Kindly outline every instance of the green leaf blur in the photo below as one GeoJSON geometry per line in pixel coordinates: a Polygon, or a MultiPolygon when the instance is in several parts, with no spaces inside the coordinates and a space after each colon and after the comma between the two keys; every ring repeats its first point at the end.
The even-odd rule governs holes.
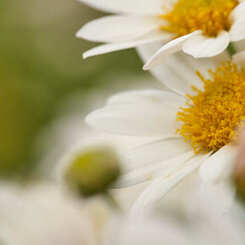
{"type": "Polygon", "coordinates": [[[3,0],[0,4],[0,87],[0,177],[20,176],[28,176],[31,169],[35,169],[37,163],[40,156],[34,150],[36,142],[41,131],[55,116],[57,106],[68,96],[78,91],[85,95],[95,88],[99,89],[107,86],[109,82],[103,78],[112,74],[140,72],[141,64],[134,50],[114,53],[85,60],[82,59],[82,52],[93,46],[88,42],[76,39],[75,33],[83,24],[101,14],[75,1],[59,0],[45,0],[41,1],[31,0],[20,1],[12,0],[3,0]]]}

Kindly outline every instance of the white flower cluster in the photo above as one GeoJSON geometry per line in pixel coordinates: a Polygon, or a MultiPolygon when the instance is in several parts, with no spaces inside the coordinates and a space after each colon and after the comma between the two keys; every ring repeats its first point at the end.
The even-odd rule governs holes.
{"type": "Polygon", "coordinates": [[[164,85],[162,89],[135,90],[117,94],[108,99],[104,107],[94,111],[86,117],[87,124],[98,131],[108,134],[113,134],[120,138],[137,138],[141,143],[124,153],[122,173],[114,188],[123,188],[141,185],[143,190],[133,204],[128,218],[120,218],[112,224],[107,240],[107,244],[243,244],[242,226],[237,218],[243,211],[237,215],[236,189],[233,183],[237,159],[239,130],[245,117],[245,51],[245,2],[240,0],[94,0],[79,0],[89,6],[112,14],[92,21],[84,25],[77,33],[77,37],[103,44],[85,52],[83,58],[135,47],[144,64],[143,70],[149,70],[164,85]],[[144,218],[159,206],[171,209],[169,197],[174,191],[178,201],[186,198],[189,208],[197,211],[202,205],[200,216],[179,222],[144,218]],[[187,177],[197,179],[184,193],[179,189],[185,185],[187,177]],[[223,217],[229,211],[232,215],[223,217]],[[212,206],[217,206],[214,213],[212,206]],[[204,205],[202,200],[206,200],[204,205]]]}
{"type": "Polygon", "coordinates": [[[107,43],[83,53],[85,58],[94,55],[132,47],[136,47],[141,58],[146,64],[144,68],[151,68],[152,74],[163,83],[165,88],[158,90],[154,89],[124,92],[114,95],[107,101],[105,106],[89,114],[86,118],[86,122],[94,128],[104,132],[126,136],[135,136],[142,139],[142,144],[129,152],[125,163],[123,175],[114,187],[127,187],[147,181],[148,185],[133,206],[133,210],[140,212],[152,206],[183,180],[187,176],[199,169],[199,175],[202,181],[202,189],[209,189],[226,198],[232,200],[235,194],[234,189],[230,187],[230,183],[237,149],[233,139],[236,129],[245,116],[245,107],[238,108],[238,104],[242,104],[243,100],[235,101],[231,106],[231,98],[237,97],[235,90],[239,90],[240,96],[244,92],[242,87],[245,82],[244,64],[245,58],[244,47],[245,19],[243,14],[245,10],[245,2],[234,0],[199,0],[195,2],[187,0],[153,0],[116,1],[110,0],[83,0],[84,3],[104,11],[117,13],[117,15],[109,15],[90,22],[84,26],[78,31],[77,36],[89,40],[107,43]],[[185,35],[181,35],[180,30],[185,29],[190,32],[185,35]],[[170,33],[174,26],[177,33],[170,33]],[[145,137],[149,139],[145,144],[145,137]],[[235,107],[228,113],[232,106],[235,107]],[[181,22],[177,21],[181,17],[181,22]]]}
{"type": "Polygon", "coordinates": [[[245,161],[244,157],[245,139],[239,141],[240,133],[245,117],[245,1],[241,0],[79,0],[88,5],[111,14],[85,24],[77,33],[77,37],[92,41],[105,43],[84,53],[84,58],[124,49],[135,48],[144,63],[143,70],[148,70],[163,84],[162,89],[135,90],[119,93],[109,98],[103,107],[88,114],[85,121],[92,129],[90,139],[86,131],[86,140],[63,158],[59,168],[60,186],[51,184],[36,185],[32,188],[23,189],[7,184],[0,189],[0,244],[13,245],[54,245],[151,245],[212,245],[223,244],[244,245],[245,212],[244,205],[240,201],[245,195],[245,161]],[[62,192],[60,187],[69,187],[62,192]]]}

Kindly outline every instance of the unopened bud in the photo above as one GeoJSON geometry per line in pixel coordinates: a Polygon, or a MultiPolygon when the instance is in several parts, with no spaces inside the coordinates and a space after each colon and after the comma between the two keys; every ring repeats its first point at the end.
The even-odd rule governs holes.
{"type": "Polygon", "coordinates": [[[117,155],[110,147],[102,146],[90,146],[82,151],[75,154],[70,161],[65,171],[64,178],[69,187],[70,187],[77,192],[87,197],[95,195],[101,193],[106,192],[110,187],[117,179],[120,175],[120,163],[119,159],[117,155]]]}

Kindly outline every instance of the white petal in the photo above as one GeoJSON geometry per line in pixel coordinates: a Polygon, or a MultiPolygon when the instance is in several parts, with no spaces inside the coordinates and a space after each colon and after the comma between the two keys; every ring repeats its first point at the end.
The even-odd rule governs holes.
{"type": "Polygon", "coordinates": [[[163,12],[164,8],[164,1],[162,0],[111,0],[78,0],[90,6],[107,12],[118,13],[124,13],[143,14],[160,14],[163,12]]]}
{"type": "Polygon", "coordinates": [[[123,188],[138,184],[147,181],[151,180],[158,177],[160,174],[162,178],[162,176],[165,175],[167,176],[172,169],[175,168],[189,160],[194,155],[193,151],[190,151],[178,156],[176,156],[171,159],[170,159],[150,165],[144,167],[138,168],[126,174],[122,175],[118,182],[116,183],[114,187],[117,188],[123,188]]]}
{"type": "MultiPolygon", "coordinates": [[[[123,215],[127,217],[120,216],[110,220],[109,224],[109,228],[104,240],[107,241],[103,244],[110,245],[167,245],[179,245],[190,244],[185,231],[182,226],[177,226],[177,220],[167,219],[158,219],[154,216],[146,216],[143,220],[141,216],[140,219],[135,219],[126,215],[123,215]]],[[[240,245],[241,244],[233,243],[232,244],[240,245]]],[[[196,244],[198,243],[190,243],[192,244],[196,244]]]]}
{"type": "Polygon", "coordinates": [[[108,16],[97,19],[90,22],[86,24],[77,32],[76,36],[79,38],[88,39],[86,40],[101,42],[117,42],[128,41],[139,37],[151,31],[155,30],[159,27],[160,23],[160,19],[156,17],[150,16],[137,16],[120,15],[116,16],[108,16]]]}
{"type": "Polygon", "coordinates": [[[227,212],[231,207],[235,200],[235,192],[236,192],[233,184],[226,180],[218,183],[203,183],[201,184],[200,193],[200,198],[202,202],[205,206],[205,203],[210,206],[209,210],[211,208],[215,209],[215,211],[220,213],[221,215],[227,212]]]}
{"type": "Polygon", "coordinates": [[[111,43],[99,46],[98,46],[87,51],[83,54],[84,59],[92,56],[99,55],[111,52],[127,49],[136,47],[147,44],[148,43],[152,43],[157,42],[163,40],[169,39],[169,36],[159,31],[155,31],[157,32],[150,33],[145,35],[138,39],[130,41],[124,42],[115,43],[111,43]]]}
{"type": "Polygon", "coordinates": [[[245,16],[243,16],[243,17],[236,20],[235,21],[230,30],[230,35],[231,41],[235,42],[238,41],[245,39],[245,16]]]}
{"type": "Polygon", "coordinates": [[[244,17],[245,7],[245,2],[244,2],[242,3],[241,3],[232,11],[231,16],[231,20],[234,21],[244,17]]]}
{"type": "Polygon", "coordinates": [[[196,170],[204,160],[204,156],[202,155],[200,156],[194,157],[188,164],[180,169],[168,174],[167,176],[163,176],[156,179],[150,184],[140,196],[136,202],[133,206],[132,211],[133,215],[139,215],[145,210],[143,209],[151,208],[152,205],[156,202],[160,200],[173,188],[180,182],[181,182],[184,177],[188,175],[192,172],[196,170]]]}
{"type": "Polygon", "coordinates": [[[224,31],[220,33],[218,37],[214,38],[204,37],[206,36],[200,35],[194,36],[188,40],[187,40],[183,46],[183,51],[188,54],[194,56],[192,57],[199,58],[212,57],[217,55],[221,53],[228,47],[230,40],[229,34],[224,31]]]}
{"type": "Polygon", "coordinates": [[[153,100],[151,101],[147,100],[141,103],[128,104],[130,103],[120,104],[116,103],[107,105],[102,109],[96,111],[87,116],[86,121],[92,126],[98,129],[113,133],[120,134],[139,136],[150,136],[154,137],[169,136],[175,135],[176,130],[179,125],[176,120],[176,113],[179,108],[177,104],[170,101],[161,102],[157,100],[153,100]]]}
{"type": "Polygon", "coordinates": [[[234,55],[233,54],[232,60],[233,62],[239,65],[245,65],[245,51],[237,53],[234,55]]]}
{"type": "Polygon", "coordinates": [[[150,69],[154,66],[161,64],[162,59],[168,55],[175,53],[181,50],[183,46],[184,43],[190,38],[201,33],[200,31],[196,31],[194,32],[189,34],[173,40],[169,42],[156,52],[147,62],[144,66],[145,71],[146,70],[150,69]]]}
{"type": "Polygon", "coordinates": [[[182,137],[177,137],[176,135],[176,137],[164,139],[154,140],[153,142],[142,145],[132,149],[128,156],[129,162],[130,165],[131,163],[131,169],[135,168],[149,165],[160,162],[164,162],[172,158],[174,158],[187,152],[192,151],[191,145],[185,142],[184,141],[182,137]]]}
{"type": "MultiPolygon", "coordinates": [[[[155,76],[169,88],[183,95],[192,92],[191,85],[194,85],[200,88],[204,85],[202,84],[196,73],[197,70],[201,72],[205,77],[209,77],[208,70],[214,67],[222,61],[227,60],[228,56],[225,51],[222,54],[211,59],[196,59],[183,53],[184,52],[179,52],[166,58],[162,58],[161,65],[160,65],[151,69],[152,74],[155,76]]],[[[143,60],[143,61],[147,61],[163,44],[159,42],[160,43],[148,44],[141,47],[137,48],[139,54],[143,60]]]]}
{"type": "Polygon", "coordinates": [[[107,104],[121,104],[144,103],[147,101],[152,102],[156,102],[161,103],[170,102],[174,104],[179,107],[184,105],[185,103],[185,98],[174,93],[168,91],[156,90],[144,90],[140,91],[134,90],[136,91],[132,91],[120,93],[113,96],[109,99],[108,98],[107,104]]]}
{"type": "Polygon", "coordinates": [[[218,182],[229,177],[232,171],[236,154],[236,150],[233,146],[227,145],[222,148],[217,152],[209,157],[203,164],[200,169],[200,175],[205,182],[218,182]]]}

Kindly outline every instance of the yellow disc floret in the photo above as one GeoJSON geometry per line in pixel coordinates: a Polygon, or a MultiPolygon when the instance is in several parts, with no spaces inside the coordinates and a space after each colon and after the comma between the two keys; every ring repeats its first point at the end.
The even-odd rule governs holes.
{"type": "Polygon", "coordinates": [[[245,70],[230,62],[226,62],[214,71],[209,71],[212,79],[205,79],[198,71],[197,73],[204,84],[204,89],[203,91],[195,87],[192,88],[196,93],[196,95],[186,95],[189,99],[187,103],[187,107],[181,108],[177,115],[177,120],[182,123],[181,127],[177,130],[177,133],[185,138],[185,140],[190,142],[196,153],[201,152],[215,152],[235,139],[237,133],[237,129],[245,119],[245,70]]]}
{"type": "Polygon", "coordinates": [[[214,37],[218,35],[222,30],[228,31],[231,26],[230,15],[233,9],[239,4],[239,0],[178,0],[175,4],[172,10],[169,13],[159,16],[166,21],[166,25],[161,26],[161,29],[175,34],[178,37],[185,35],[197,30],[201,30],[205,36],[214,37]]]}

